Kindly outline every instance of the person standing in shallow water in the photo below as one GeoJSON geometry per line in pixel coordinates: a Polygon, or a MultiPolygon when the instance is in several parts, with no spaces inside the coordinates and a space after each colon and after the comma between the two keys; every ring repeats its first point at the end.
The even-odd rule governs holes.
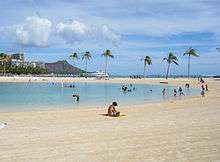
{"type": "Polygon", "coordinates": [[[201,96],[204,97],[205,97],[205,89],[201,89],[201,96]]]}
{"type": "Polygon", "coordinates": [[[178,96],[177,95],[177,91],[178,90],[174,89],[174,97],[178,96]]]}
{"type": "Polygon", "coordinates": [[[206,83],[205,87],[205,90],[208,91],[208,85],[206,83]]]}
{"type": "Polygon", "coordinates": [[[201,96],[204,97],[205,97],[205,88],[203,84],[201,87],[201,96]]]}
{"type": "Polygon", "coordinates": [[[185,86],[188,90],[189,88],[189,83],[186,83],[185,86]]]}
{"type": "Polygon", "coordinates": [[[180,86],[178,92],[179,90],[179,96],[184,95],[185,96],[185,94],[183,92],[182,88],[180,86]]]}
{"type": "Polygon", "coordinates": [[[165,87],[162,91],[163,97],[166,93],[166,90],[165,87]]]}

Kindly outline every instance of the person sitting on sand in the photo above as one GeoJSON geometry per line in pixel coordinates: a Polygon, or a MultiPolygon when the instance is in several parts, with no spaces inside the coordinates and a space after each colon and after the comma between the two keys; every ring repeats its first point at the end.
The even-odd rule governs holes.
{"type": "Polygon", "coordinates": [[[109,106],[108,111],[108,116],[115,117],[116,117],[120,116],[120,112],[116,110],[115,106],[116,107],[118,105],[117,102],[114,102],[109,106]]]}

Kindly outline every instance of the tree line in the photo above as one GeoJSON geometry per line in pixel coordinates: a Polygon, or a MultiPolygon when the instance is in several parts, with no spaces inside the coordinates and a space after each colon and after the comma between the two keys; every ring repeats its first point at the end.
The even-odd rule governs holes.
{"type": "Polygon", "coordinates": [[[18,74],[16,75],[25,74],[45,74],[47,73],[47,69],[37,66],[36,67],[28,66],[14,66],[10,65],[11,58],[10,57],[10,56],[4,53],[0,53],[0,69],[1,73],[6,74],[4,73],[18,74]]]}
{"type": "Polygon", "coordinates": [[[25,74],[45,74],[49,73],[47,71],[47,69],[39,67],[39,66],[34,67],[30,66],[25,67],[21,66],[12,66],[10,67],[9,67],[7,72],[13,74],[18,74],[16,75],[25,74]]]}
{"type": "MultiPolygon", "coordinates": [[[[25,67],[21,66],[10,66],[9,67],[8,62],[10,62],[10,56],[6,55],[8,54],[0,53],[0,69],[2,73],[21,74],[46,74],[47,72],[48,71],[44,68],[38,67],[33,67],[29,66],[25,67]]],[[[170,70],[170,68],[172,64],[179,65],[177,56],[172,52],[170,52],[167,57],[163,58],[164,59],[162,60],[167,62],[166,79],[168,78],[170,70]]],[[[199,57],[197,50],[191,47],[188,50],[183,53],[183,55],[188,57],[188,72],[187,74],[189,79],[190,75],[190,71],[191,57],[199,57]]],[[[152,65],[152,61],[151,57],[147,55],[143,58],[140,60],[144,63],[143,76],[144,78],[146,75],[147,66],[148,66],[152,65]]],[[[108,58],[114,58],[114,56],[111,51],[111,50],[108,49],[102,53],[101,56],[103,56],[105,59],[105,73],[107,73],[108,58]]],[[[87,75],[87,69],[88,61],[92,59],[92,54],[88,51],[87,51],[83,54],[82,59],[84,62],[85,60],[85,65],[86,77],[87,75]]],[[[80,59],[79,55],[77,52],[73,52],[70,56],[70,58],[74,61],[80,59]]]]}
{"type": "MultiPolygon", "coordinates": [[[[167,79],[169,75],[170,69],[171,64],[179,65],[177,56],[172,52],[169,52],[167,57],[163,58],[164,59],[162,60],[167,62],[166,79],[167,79]]],[[[189,79],[190,75],[190,71],[191,57],[199,57],[197,50],[191,47],[188,50],[183,53],[183,56],[187,56],[188,58],[188,72],[187,74],[189,79]]],[[[143,58],[141,60],[144,64],[143,77],[146,77],[146,73],[147,65],[152,65],[152,61],[151,57],[147,55],[143,58]]],[[[114,58],[114,56],[110,50],[108,49],[100,55],[104,57],[105,57],[105,73],[107,73],[107,66],[108,58],[114,58]]],[[[92,57],[91,53],[87,51],[83,54],[82,59],[83,60],[85,60],[85,70],[87,73],[87,68],[88,62],[92,57]]],[[[80,58],[77,52],[73,52],[70,56],[70,57],[73,61],[80,59],[80,58]]]]}

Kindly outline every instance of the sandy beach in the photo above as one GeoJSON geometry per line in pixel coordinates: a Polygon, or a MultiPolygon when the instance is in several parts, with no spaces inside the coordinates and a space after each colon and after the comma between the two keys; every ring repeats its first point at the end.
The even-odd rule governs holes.
{"type": "MultiPolygon", "coordinates": [[[[194,161],[203,162],[220,162],[220,82],[213,79],[206,79],[209,86],[209,91],[205,97],[197,96],[180,100],[173,100],[155,103],[151,103],[119,107],[120,111],[127,116],[118,118],[114,118],[103,116],[107,109],[96,109],[53,110],[43,111],[21,112],[0,112],[0,122],[7,123],[6,127],[0,129],[0,161],[4,162],[19,161],[23,162],[38,161],[138,161],[148,161],[152,162],[165,161],[190,162],[194,161]]],[[[107,80],[101,80],[77,78],[73,79],[69,78],[41,78],[19,77],[0,77],[0,82],[28,82],[31,78],[31,82],[97,82],[101,83],[105,82],[114,83],[136,83],[157,84],[165,79],[143,79],[139,80],[118,78],[107,80]]],[[[184,85],[189,79],[168,79],[169,85],[184,85]]],[[[199,88],[198,79],[190,79],[189,83],[191,86],[199,88]]]]}

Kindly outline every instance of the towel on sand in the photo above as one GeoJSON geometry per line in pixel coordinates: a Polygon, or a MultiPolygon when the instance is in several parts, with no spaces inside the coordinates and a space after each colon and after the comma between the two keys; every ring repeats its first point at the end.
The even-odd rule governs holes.
{"type": "Polygon", "coordinates": [[[7,124],[8,123],[0,123],[0,129],[4,128],[7,124]]]}

